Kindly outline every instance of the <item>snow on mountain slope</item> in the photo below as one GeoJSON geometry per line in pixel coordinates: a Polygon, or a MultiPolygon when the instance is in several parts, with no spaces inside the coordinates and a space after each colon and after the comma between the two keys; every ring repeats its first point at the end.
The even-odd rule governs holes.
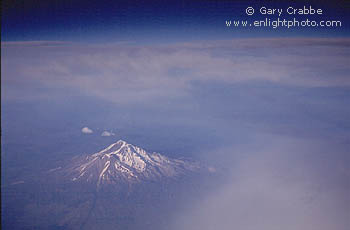
{"type": "Polygon", "coordinates": [[[191,171],[196,171],[200,168],[199,164],[178,159],[172,159],[164,156],[158,153],[148,153],[143,149],[133,145],[129,144],[125,141],[119,140],[101,151],[83,158],[78,159],[74,159],[68,169],[71,181],[77,181],[95,183],[97,187],[107,184],[116,184],[124,182],[129,183],[135,183],[143,181],[156,181],[162,178],[173,178],[191,171]]]}

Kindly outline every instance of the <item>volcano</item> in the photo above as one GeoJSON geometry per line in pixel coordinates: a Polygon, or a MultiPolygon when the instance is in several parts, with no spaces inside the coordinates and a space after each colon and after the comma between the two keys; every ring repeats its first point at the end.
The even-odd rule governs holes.
{"type": "Polygon", "coordinates": [[[167,157],[159,153],[149,153],[143,149],[128,143],[122,140],[119,140],[106,148],[96,153],[89,155],[76,157],[71,160],[71,163],[62,169],[71,181],[76,182],[82,182],[91,184],[95,184],[97,188],[107,185],[124,183],[131,184],[148,181],[159,181],[165,178],[176,178],[189,172],[195,172],[201,169],[198,163],[182,159],[175,159],[167,157]]]}

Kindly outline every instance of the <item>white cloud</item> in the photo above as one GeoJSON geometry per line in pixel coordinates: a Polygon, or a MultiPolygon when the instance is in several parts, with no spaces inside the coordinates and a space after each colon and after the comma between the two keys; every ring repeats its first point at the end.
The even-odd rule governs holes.
{"type": "Polygon", "coordinates": [[[76,89],[113,102],[122,103],[153,101],[158,98],[172,98],[184,96],[191,91],[193,84],[214,81],[225,83],[233,83],[249,81],[266,81],[286,85],[293,85],[306,87],[329,86],[350,86],[350,79],[348,75],[350,68],[348,64],[350,39],[323,39],[319,38],[299,39],[275,39],[240,39],[229,41],[221,41],[157,46],[135,47],[117,45],[91,46],[85,47],[79,44],[60,44],[58,48],[40,44],[2,44],[4,58],[2,73],[5,77],[3,83],[15,85],[30,82],[43,85],[43,87],[59,87],[76,89]],[[33,58],[32,53],[41,52],[40,56],[33,58]]]}
{"type": "Polygon", "coordinates": [[[113,136],[116,135],[112,132],[107,131],[103,131],[101,135],[102,136],[113,136]]]}
{"type": "Polygon", "coordinates": [[[331,147],[326,147],[320,143],[274,136],[264,135],[265,146],[256,150],[249,149],[246,153],[242,148],[238,154],[234,149],[227,150],[225,160],[232,169],[232,177],[225,180],[225,185],[220,186],[202,198],[187,206],[186,210],[178,212],[179,217],[174,219],[174,223],[167,229],[207,230],[214,229],[229,230],[233,229],[248,230],[252,229],[271,230],[317,229],[322,230],[334,229],[341,230],[348,229],[348,216],[350,209],[350,199],[348,195],[350,190],[348,164],[344,160],[348,153],[333,152],[329,155],[331,147]]]}
{"type": "Polygon", "coordinates": [[[81,132],[86,134],[90,134],[93,133],[93,130],[87,127],[83,127],[85,128],[82,128],[81,132]]]}

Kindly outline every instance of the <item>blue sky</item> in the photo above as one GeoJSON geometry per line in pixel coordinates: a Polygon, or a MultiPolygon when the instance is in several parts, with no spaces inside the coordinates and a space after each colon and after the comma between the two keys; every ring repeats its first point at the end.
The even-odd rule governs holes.
{"type": "MultiPolygon", "coordinates": [[[[88,42],[116,42],[120,41],[149,42],[166,42],[214,39],[228,39],[240,37],[303,36],[349,36],[349,26],[347,22],[349,18],[349,4],[345,1],[293,1],[293,5],[288,1],[209,1],[204,1],[79,1],[4,1],[3,6],[2,40],[56,40],[88,42]],[[318,28],[296,29],[229,29],[225,26],[225,20],[253,20],[266,18],[257,13],[250,17],[246,15],[245,9],[250,6],[257,10],[263,6],[270,8],[281,8],[285,10],[290,5],[296,8],[300,8],[304,5],[322,9],[324,14],[320,16],[311,15],[296,15],[297,19],[341,20],[343,24],[341,28],[332,28],[322,29],[318,28]]],[[[269,19],[275,19],[275,16],[268,16],[269,19]]],[[[292,18],[287,15],[282,18],[292,18]]]]}

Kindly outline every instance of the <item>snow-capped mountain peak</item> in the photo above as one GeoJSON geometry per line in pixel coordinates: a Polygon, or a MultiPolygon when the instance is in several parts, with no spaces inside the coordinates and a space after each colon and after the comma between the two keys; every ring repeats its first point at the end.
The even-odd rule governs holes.
{"type": "Polygon", "coordinates": [[[158,153],[149,153],[141,148],[128,143],[122,140],[119,140],[106,148],[98,152],[80,159],[75,159],[69,169],[72,181],[80,181],[94,183],[99,187],[104,184],[133,183],[149,180],[158,180],[162,178],[169,178],[184,174],[188,171],[195,171],[199,169],[199,165],[196,163],[189,162],[182,160],[169,158],[158,153]]]}

